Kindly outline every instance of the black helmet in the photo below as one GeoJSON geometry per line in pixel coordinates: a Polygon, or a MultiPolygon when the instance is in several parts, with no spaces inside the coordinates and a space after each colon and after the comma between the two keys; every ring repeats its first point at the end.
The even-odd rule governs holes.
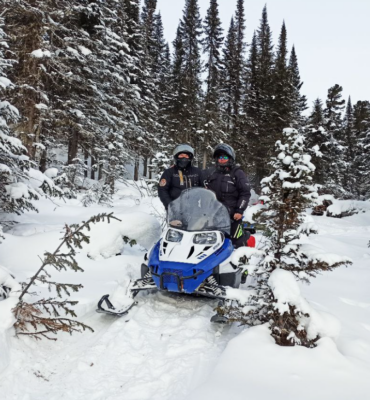
{"type": "Polygon", "coordinates": [[[235,163],[236,156],[235,158],[235,152],[233,148],[226,144],[222,143],[218,145],[217,145],[214,150],[213,157],[214,159],[218,157],[220,154],[224,154],[228,155],[235,163]]]}
{"type": "Polygon", "coordinates": [[[190,145],[186,144],[181,144],[175,147],[173,154],[176,166],[180,169],[186,170],[192,163],[192,159],[194,158],[194,150],[190,145]],[[178,158],[178,155],[184,153],[185,153],[189,155],[189,159],[183,158],[178,158]]]}
{"type": "Polygon", "coordinates": [[[213,157],[215,159],[216,163],[216,169],[221,172],[223,173],[227,173],[228,172],[234,167],[235,163],[235,153],[232,147],[226,144],[218,144],[214,150],[213,157]],[[225,163],[220,163],[218,160],[218,156],[223,154],[229,156],[230,159],[225,163]]]}

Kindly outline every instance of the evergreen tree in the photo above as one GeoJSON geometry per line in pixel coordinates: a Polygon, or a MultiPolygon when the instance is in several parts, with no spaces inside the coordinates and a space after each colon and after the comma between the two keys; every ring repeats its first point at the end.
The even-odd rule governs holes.
{"type": "Polygon", "coordinates": [[[350,264],[350,261],[342,257],[326,258],[306,253],[304,244],[308,235],[315,232],[314,225],[306,223],[306,210],[318,196],[315,188],[312,184],[312,174],[315,168],[311,162],[311,158],[306,152],[304,145],[304,136],[294,129],[284,129],[283,140],[276,143],[276,151],[271,163],[273,173],[262,181],[262,197],[266,205],[258,219],[265,221],[267,242],[255,273],[257,284],[249,300],[249,307],[225,307],[220,310],[230,318],[252,326],[267,323],[271,331],[271,335],[279,345],[290,346],[299,345],[313,348],[318,339],[317,332],[313,335],[310,331],[310,307],[306,300],[301,296],[296,280],[308,281],[323,271],[330,271],[342,265],[350,264]]]}
{"type": "MultiPolygon", "coordinates": [[[[0,15],[0,213],[15,213],[19,214],[26,210],[36,210],[30,201],[38,198],[37,193],[24,182],[28,182],[27,170],[30,166],[28,157],[24,155],[26,149],[22,144],[20,140],[14,137],[14,134],[8,124],[15,124],[19,118],[19,111],[6,100],[9,89],[13,86],[12,82],[7,78],[8,71],[13,67],[15,60],[8,58],[8,38],[3,29],[4,25],[4,20],[0,15]]],[[[0,234],[2,231],[0,224],[0,234]]]]}
{"type": "Polygon", "coordinates": [[[249,56],[246,64],[245,85],[245,94],[243,104],[243,112],[244,116],[243,123],[243,129],[247,135],[246,139],[247,139],[246,159],[248,163],[247,167],[250,172],[249,176],[254,183],[255,179],[255,166],[259,143],[259,127],[261,120],[259,105],[258,65],[258,60],[257,37],[255,31],[250,45],[249,56]]]}
{"type": "Polygon", "coordinates": [[[246,24],[245,19],[244,0],[237,0],[237,4],[235,16],[231,21],[223,53],[223,62],[224,66],[223,81],[223,98],[226,129],[226,133],[230,138],[229,140],[238,153],[242,151],[241,150],[244,145],[245,138],[242,133],[243,118],[242,117],[242,102],[245,89],[244,79],[245,75],[245,57],[244,59],[246,45],[245,40],[245,30],[246,24]]]}
{"type": "Polygon", "coordinates": [[[237,49],[236,36],[236,30],[234,16],[231,20],[223,51],[223,60],[222,83],[222,98],[224,121],[226,133],[228,138],[230,137],[232,131],[234,110],[233,107],[233,95],[236,84],[235,70],[234,65],[236,58],[237,49]]]}
{"type": "Polygon", "coordinates": [[[305,95],[301,95],[301,89],[304,83],[301,81],[298,64],[298,59],[296,53],[295,46],[293,46],[291,52],[289,61],[290,81],[291,86],[292,90],[292,115],[293,119],[299,126],[302,122],[302,114],[307,108],[307,99],[305,95]]]}
{"type": "Polygon", "coordinates": [[[316,167],[313,177],[314,183],[322,185],[326,182],[327,176],[327,168],[330,161],[328,147],[329,139],[328,134],[324,127],[325,125],[323,105],[321,99],[317,98],[314,102],[312,112],[308,118],[308,122],[305,130],[306,132],[306,140],[308,149],[311,149],[314,164],[316,167]]]}
{"type": "Polygon", "coordinates": [[[272,39],[272,33],[268,22],[267,7],[265,6],[263,10],[259,28],[256,35],[257,49],[257,63],[256,67],[257,73],[257,83],[258,103],[255,105],[258,110],[258,118],[255,131],[249,132],[249,136],[257,136],[256,140],[260,144],[254,148],[255,153],[251,154],[255,164],[255,187],[258,192],[260,185],[260,181],[267,175],[269,170],[268,161],[271,155],[269,149],[273,149],[273,144],[275,143],[277,132],[274,133],[272,114],[274,93],[273,76],[274,59],[272,39]]]}
{"type": "Polygon", "coordinates": [[[370,199],[370,101],[359,101],[354,105],[353,118],[353,127],[355,132],[357,143],[355,156],[353,164],[353,172],[355,179],[355,191],[356,197],[362,200],[370,199]]]}
{"type": "Polygon", "coordinates": [[[345,167],[343,161],[343,131],[342,112],[344,108],[345,100],[342,99],[342,94],[343,88],[337,84],[328,89],[328,94],[326,102],[326,107],[324,111],[325,124],[325,128],[328,133],[328,141],[326,145],[328,149],[327,154],[327,163],[326,169],[327,173],[326,184],[327,189],[337,196],[342,196],[341,178],[341,174],[345,167]]]}
{"type": "Polygon", "coordinates": [[[343,124],[343,128],[344,132],[343,141],[344,148],[343,149],[343,158],[342,183],[344,188],[351,196],[355,196],[355,183],[356,181],[354,167],[355,156],[357,152],[357,145],[358,147],[357,137],[354,128],[354,120],[353,109],[352,105],[351,98],[349,97],[346,108],[343,124]]]}
{"type": "Polygon", "coordinates": [[[221,83],[222,63],[220,54],[223,41],[223,32],[219,15],[218,3],[217,0],[211,0],[204,23],[204,31],[206,36],[203,41],[203,46],[204,52],[207,56],[207,61],[205,67],[205,71],[207,75],[206,82],[206,90],[204,99],[203,128],[203,167],[206,167],[208,158],[215,144],[221,141],[224,135],[221,116],[221,104],[220,100],[221,94],[221,83]]]}
{"type": "Polygon", "coordinates": [[[184,93],[185,95],[183,99],[184,116],[182,130],[182,137],[185,142],[191,143],[196,147],[199,140],[197,132],[200,126],[200,105],[202,92],[201,87],[201,72],[202,68],[201,59],[201,45],[202,23],[199,11],[198,0],[186,0],[183,14],[183,18],[180,23],[180,28],[182,36],[183,50],[183,66],[181,79],[183,83],[184,93]]]}
{"type": "Polygon", "coordinates": [[[291,81],[290,69],[288,65],[287,30],[286,29],[285,22],[283,22],[277,48],[275,60],[274,73],[273,80],[274,78],[274,100],[273,104],[274,114],[274,131],[281,132],[284,127],[289,127],[291,124],[293,119],[292,100],[292,89],[293,89],[291,81]]]}
{"type": "Polygon", "coordinates": [[[173,66],[170,82],[172,95],[169,101],[171,103],[170,114],[170,129],[172,133],[174,141],[178,141],[192,143],[197,149],[200,139],[198,131],[200,127],[201,121],[200,115],[202,90],[201,89],[201,73],[202,67],[200,53],[202,26],[197,0],[186,0],[183,16],[178,28],[176,38],[173,44],[174,49],[173,66]]]}
{"type": "Polygon", "coordinates": [[[246,26],[244,4],[244,0],[237,0],[237,6],[235,16],[236,44],[236,51],[234,63],[235,73],[235,83],[233,97],[233,120],[232,141],[236,150],[241,147],[240,140],[244,145],[244,139],[241,130],[241,105],[243,94],[243,80],[245,68],[245,58],[244,60],[246,46],[245,39],[245,30],[246,26]]]}
{"type": "Polygon", "coordinates": [[[169,106],[169,116],[168,121],[171,134],[171,138],[174,142],[181,141],[182,133],[183,132],[182,128],[185,123],[186,115],[184,105],[186,101],[186,97],[183,72],[184,68],[184,60],[185,54],[184,50],[183,33],[179,26],[177,30],[176,38],[173,42],[174,53],[171,74],[169,82],[170,96],[168,100],[169,106]]]}

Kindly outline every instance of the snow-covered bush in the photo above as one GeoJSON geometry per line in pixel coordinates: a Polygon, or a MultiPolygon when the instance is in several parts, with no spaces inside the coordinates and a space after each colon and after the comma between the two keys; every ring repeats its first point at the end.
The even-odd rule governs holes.
{"type": "Polygon", "coordinates": [[[285,129],[283,133],[283,141],[276,142],[276,154],[271,163],[274,172],[268,177],[262,180],[262,199],[266,205],[262,210],[259,218],[266,223],[266,234],[268,238],[260,261],[254,274],[257,279],[257,284],[250,298],[249,308],[238,310],[229,310],[233,319],[252,325],[268,323],[272,334],[277,344],[291,346],[296,344],[311,347],[315,347],[315,342],[323,331],[315,328],[311,324],[314,312],[307,302],[301,295],[296,280],[302,280],[307,281],[322,271],[330,271],[342,265],[351,264],[349,259],[336,256],[322,256],[311,251],[304,245],[310,233],[315,233],[315,226],[311,223],[307,223],[308,216],[306,210],[318,196],[315,187],[312,182],[312,175],[316,168],[311,162],[311,156],[305,153],[304,138],[296,129],[285,129]]]}
{"type": "Polygon", "coordinates": [[[91,186],[86,192],[83,197],[81,201],[84,207],[87,207],[93,204],[99,204],[104,205],[111,206],[113,199],[110,185],[103,183],[98,182],[91,186]]]}

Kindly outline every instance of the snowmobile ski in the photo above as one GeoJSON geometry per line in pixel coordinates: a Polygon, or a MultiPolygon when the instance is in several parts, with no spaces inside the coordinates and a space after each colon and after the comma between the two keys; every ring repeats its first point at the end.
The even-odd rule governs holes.
{"type": "Polygon", "coordinates": [[[100,300],[98,304],[98,308],[96,312],[120,317],[126,315],[136,304],[137,306],[137,301],[132,300],[134,301],[130,305],[122,309],[119,309],[115,308],[109,299],[109,295],[104,295],[100,300]]]}

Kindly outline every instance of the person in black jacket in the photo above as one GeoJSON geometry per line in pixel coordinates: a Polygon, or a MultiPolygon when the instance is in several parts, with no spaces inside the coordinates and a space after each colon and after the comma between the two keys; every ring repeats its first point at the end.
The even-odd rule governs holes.
{"type": "Polygon", "coordinates": [[[251,194],[250,191],[250,185],[247,177],[239,165],[235,164],[235,153],[232,147],[226,144],[219,144],[215,149],[213,155],[216,167],[204,172],[204,178],[205,186],[216,194],[217,199],[227,207],[232,221],[231,228],[231,236],[234,247],[238,247],[245,246],[248,239],[244,233],[243,229],[242,220],[243,214],[248,205],[251,194]]]}
{"type": "Polygon", "coordinates": [[[194,187],[203,187],[202,176],[202,171],[198,168],[191,165],[194,157],[194,150],[189,144],[180,144],[175,149],[173,154],[174,156],[175,165],[165,170],[162,175],[158,187],[158,195],[166,210],[167,210],[170,203],[174,200],[178,198],[183,190],[194,187]]]}

